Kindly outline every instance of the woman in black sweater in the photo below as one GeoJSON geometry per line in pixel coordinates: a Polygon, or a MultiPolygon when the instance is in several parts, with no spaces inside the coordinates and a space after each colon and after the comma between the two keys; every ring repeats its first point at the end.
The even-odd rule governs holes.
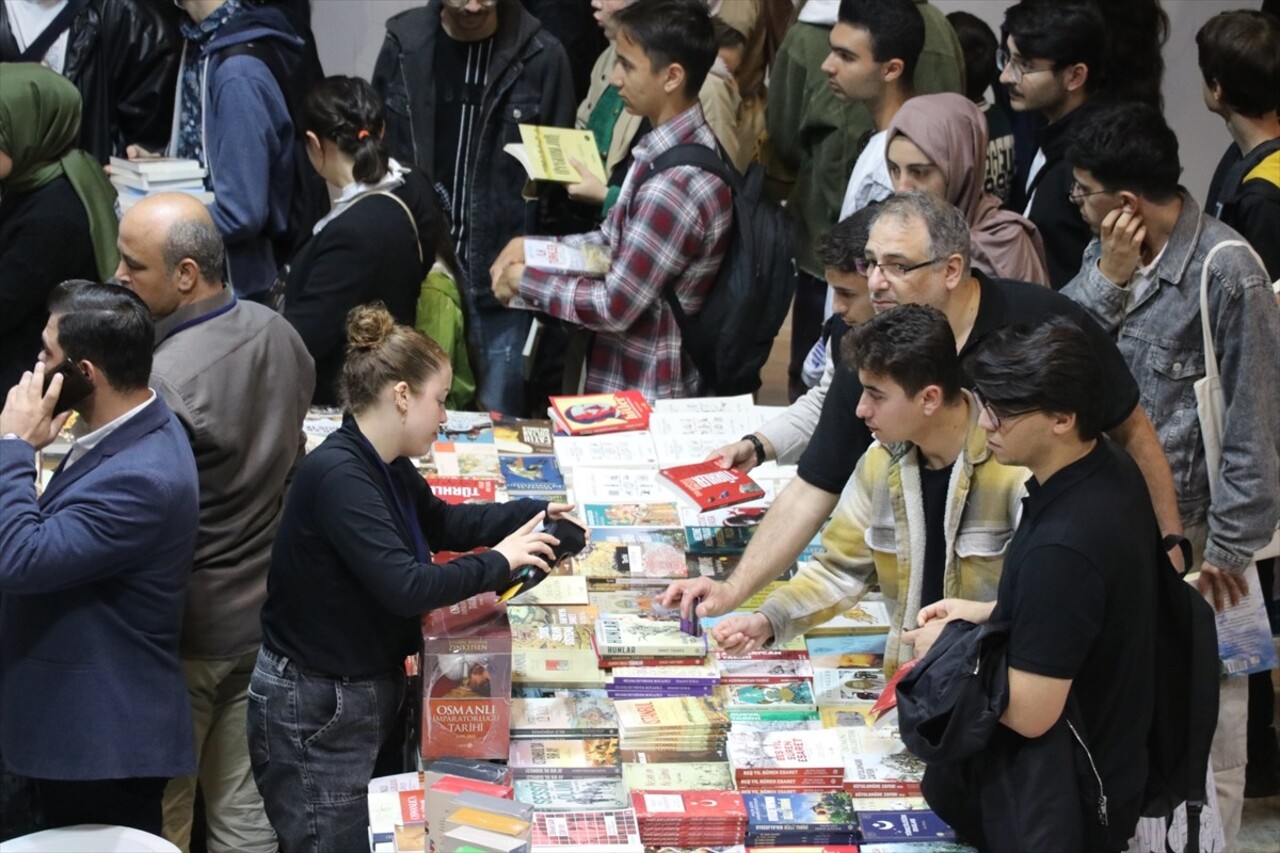
{"type": "Polygon", "coordinates": [[[408,457],[426,454],[443,420],[452,371],[441,347],[416,330],[397,324],[382,305],[354,308],[348,322],[348,354],[339,385],[347,415],[342,426],[297,466],[273,549],[262,616],[263,644],[249,687],[248,738],[254,777],[283,850],[357,851],[368,846],[366,790],[379,752],[395,725],[404,695],[404,658],[420,649],[420,617],[424,612],[507,586],[515,569],[531,565],[547,571],[557,539],[537,529],[544,516],[562,517],[571,506],[524,499],[501,504],[450,505],[435,497],[408,457]],[[431,563],[432,550],[464,551],[488,545],[493,549],[439,565],[431,563]]]}
{"type": "Polygon", "coordinates": [[[383,107],[367,81],[336,75],[316,85],[305,100],[301,118],[306,134],[308,155],[314,168],[339,194],[330,213],[320,221],[292,261],[285,290],[284,315],[298,331],[315,362],[317,379],[312,403],[333,406],[337,401],[337,380],[343,364],[344,319],[354,306],[381,300],[397,323],[413,326],[421,285],[436,256],[438,238],[448,236],[444,216],[429,180],[422,172],[405,168],[389,157],[382,140],[383,107]]]}

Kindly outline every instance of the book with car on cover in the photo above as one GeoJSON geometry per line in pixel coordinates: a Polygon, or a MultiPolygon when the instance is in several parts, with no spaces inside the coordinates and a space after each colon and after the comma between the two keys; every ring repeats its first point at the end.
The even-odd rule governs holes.
{"type": "Polygon", "coordinates": [[[746,474],[734,468],[722,468],[715,460],[691,464],[660,468],[659,475],[672,486],[675,491],[701,510],[706,511],[759,499],[764,496],[764,490],[746,474]]]}

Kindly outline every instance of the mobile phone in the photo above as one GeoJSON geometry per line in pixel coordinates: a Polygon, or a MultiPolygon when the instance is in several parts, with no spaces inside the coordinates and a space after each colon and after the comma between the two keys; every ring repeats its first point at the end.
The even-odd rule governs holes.
{"type": "Polygon", "coordinates": [[[54,375],[63,375],[63,383],[53,412],[55,415],[63,413],[92,394],[94,390],[92,382],[83,369],[68,358],[46,373],[42,392],[47,393],[54,375]]]}

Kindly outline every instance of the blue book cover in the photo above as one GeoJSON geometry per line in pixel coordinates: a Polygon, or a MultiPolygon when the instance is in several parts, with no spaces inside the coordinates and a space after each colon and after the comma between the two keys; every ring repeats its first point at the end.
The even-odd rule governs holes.
{"type": "Polygon", "coordinates": [[[857,816],[862,840],[868,843],[883,842],[955,840],[955,831],[931,810],[914,810],[910,811],[858,811],[857,816]]]}
{"type": "Polygon", "coordinates": [[[749,831],[753,834],[789,834],[805,832],[835,833],[856,831],[857,825],[852,798],[845,792],[807,793],[744,793],[743,798],[748,817],[749,831]]]}
{"type": "Polygon", "coordinates": [[[533,455],[511,456],[501,455],[499,461],[502,475],[508,491],[512,493],[533,493],[564,492],[566,488],[562,474],[553,455],[533,455]]]}

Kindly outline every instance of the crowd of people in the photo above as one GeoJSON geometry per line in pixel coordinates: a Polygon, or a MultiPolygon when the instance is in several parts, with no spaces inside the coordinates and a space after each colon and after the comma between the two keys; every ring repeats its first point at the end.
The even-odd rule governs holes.
{"type": "MultiPolygon", "coordinates": [[[[925,654],[951,620],[1008,623],[1010,700],[993,751],[1016,757],[1061,734],[1069,704],[1084,727],[1111,810],[1105,826],[1067,807],[1035,827],[1080,849],[1124,849],[1141,807],[1152,647],[1152,577],[1169,557],[1218,609],[1247,598],[1253,572],[1270,604],[1274,561],[1259,560],[1280,515],[1280,176],[1280,18],[1244,7],[1207,18],[1195,36],[1206,110],[1225,124],[1224,153],[1202,202],[1182,187],[1178,139],[1163,116],[1160,54],[1169,23],[1157,0],[1010,1],[998,35],[972,13],[943,14],[924,0],[431,0],[391,18],[369,78],[322,75],[305,0],[6,0],[0,3],[0,453],[0,838],[34,828],[94,822],[138,826],[190,850],[197,796],[202,797],[209,851],[354,850],[365,844],[367,780],[396,766],[405,656],[415,652],[417,615],[508,584],[513,570],[548,566],[556,540],[539,527],[573,507],[536,501],[453,508],[435,497],[408,460],[427,451],[449,408],[536,415],[550,392],[637,389],[653,400],[710,391],[683,344],[681,315],[697,315],[735,250],[735,187],[692,162],[652,167],[680,145],[705,147],[737,170],[763,170],[766,193],[794,225],[796,277],[786,411],[711,457],[745,471],[770,459],[798,464],[729,579],[677,581],[661,600],[702,616],[726,615],[787,570],[825,523],[822,552],[758,608],[720,620],[714,638],[742,654],[817,626],[879,585],[892,617],[886,670],[925,654]],[[504,149],[526,124],[591,129],[606,178],[536,184],[504,149]],[[213,202],[178,193],[152,194],[118,215],[108,161],[164,155],[198,161],[213,202]],[[526,263],[526,237],[550,237],[609,257],[605,273],[566,272],[526,263]],[[301,426],[310,405],[341,406],[344,425],[308,456],[301,426]],[[34,460],[76,413],[75,442],[41,493],[34,460]],[[1225,411],[1217,436],[1205,436],[1195,386],[1216,370],[1225,411]],[[433,551],[492,550],[433,566],[433,551]]],[[[1234,849],[1243,797],[1280,792],[1280,756],[1269,677],[1222,678],[1211,768],[1226,849],[1234,849]]],[[[938,784],[934,806],[975,844],[1012,803],[976,802],[938,784]]]]}

